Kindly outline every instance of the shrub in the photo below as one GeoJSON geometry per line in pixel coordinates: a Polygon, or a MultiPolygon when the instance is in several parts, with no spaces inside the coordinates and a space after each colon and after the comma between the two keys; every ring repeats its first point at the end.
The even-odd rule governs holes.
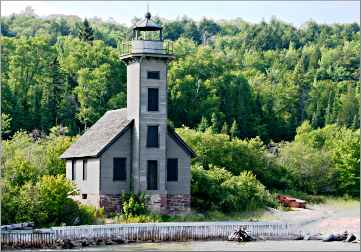
{"type": "Polygon", "coordinates": [[[139,216],[144,214],[148,212],[147,211],[144,193],[139,193],[141,194],[137,195],[133,193],[122,193],[121,198],[121,206],[122,206],[121,210],[121,214],[125,216],[123,217],[126,218],[133,216],[139,216]]]}
{"type": "Polygon", "coordinates": [[[187,128],[180,128],[176,130],[188,144],[194,149],[198,156],[193,161],[194,164],[200,164],[204,169],[208,170],[212,166],[222,167],[228,171],[233,175],[237,176],[244,171],[252,171],[263,184],[268,188],[287,189],[290,183],[289,175],[286,169],[278,164],[273,156],[268,153],[264,144],[258,137],[247,140],[243,140],[236,138],[231,138],[225,134],[215,134],[208,130],[204,132],[197,131],[187,128]]]}
{"type": "Polygon", "coordinates": [[[192,199],[191,203],[193,207],[199,210],[204,211],[214,209],[218,209],[221,201],[223,200],[225,196],[224,194],[225,192],[221,186],[221,182],[232,177],[231,173],[223,169],[211,166],[212,169],[209,171],[205,170],[202,166],[198,165],[193,165],[191,169],[192,169],[191,188],[192,199]]]}
{"type": "Polygon", "coordinates": [[[224,212],[251,210],[268,206],[275,206],[276,204],[274,198],[256,178],[250,171],[243,172],[238,176],[232,176],[232,174],[224,169],[210,166],[210,170],[204,170],[200,165],[192,165],[192,206],[197,209],[203,211],[218,210],[224,212]]]}
{"type": "Polygon", "coordinates": [[[360,188],[360,131],[345,128],[334,125],[328,125],[323,128],[317,129],[312,129],[308,122],[304,122],[297,130],[297,134],[294,142],[284,144],[281,149],[280,154],[279,163],[287,169],[293,176],[295,186],[293,189],[309,193],[316,194],[320,193],[342,195],[347,193],[353,196],[359,196],[360,188]]]}
{"type": "Polygon", "coordinates": [[[103,222],[104,216],[105,216],[104,211],[104,209],[102,208],[97,209],[94,207],[93,206],[80,204],[79,207],[79,224],[83,225],[90,224],[94,224],[95,221],[102,222],[103,222]]]}
{"type": "Polygon", "coordinates": [[[312,194],[316,194],[330,192],[335,192],[335,181],[333,181],[334,175],[334,170],[331,166],[331,158],[328,152],[318,150],[314,148],[300,143],[295,142],[284,145],[280,154],[279,160],[282,165],[287,168],[292,175],[293,181],[293,188],[296,190],[312,194]]]}
{"type": "Polygon", "coordinates": [[[227,193],[227,197],[223,200],[222,205],[222,211],[253,210],[267,206],[275,207],[276,205],[275,201],[271,194],[266,190],[264,185],[262,185],[250,171],[245,171],[238,176],[234,176],[222,184],[225,189],[227,193]]]}
{"type": "Polygon", "coordinates": [[[4,224],[8,223],[34,221],[36,226],[51,226],[64,224],[67,225],[75,225],[82,224],[82,221],[90,223],[89,218],[90,211],[86,212],[79,210],[78,204],[68,196],[77,194],[76,193],[74,185],[63,176],[65,175],[50,176],[46,175],[41,177],[37,183],[33,184],[32,181],[27,181],[24,185],[16,187],[12,187],[9,185],[3,186],[3,194],[1,195],[2,207],[2,213],[8,213],[2,215],[2,221],[4,224]],[[83,216],[87,214],[87,219],[83,216]]]}
{"type": "Polygon", "coordinates": [[[123,214],[117,214],[113,219],[115,223],[141,223],[156,222],[160,222],[162,219],[163,218],[159,215],[148,214],[144,214],[133,216],[127,216],[127,217],[123,214]]]}

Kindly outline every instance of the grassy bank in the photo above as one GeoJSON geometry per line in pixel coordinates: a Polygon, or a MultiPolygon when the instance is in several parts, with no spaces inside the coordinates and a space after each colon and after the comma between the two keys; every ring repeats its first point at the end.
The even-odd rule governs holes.
{"type": "MultiPolygon", "coordinates": [[[[211,211],[202,213],[193,211],[191,214],[185,215],[178,215],[174,216],[168,215],[145,214],[137,216],[128,216],[127,218],[123,215],[119,214],[103,220],[100,222],[107,223],[136,223],[159,222],[176,222],[199,221],[269,221],[278,220],[278,217],[273,212],[268,209],[260,209],[262,208],[251,211],[244,211],[228,213],[224,213],[217,211],[211,211]]],[[[296,194],[288,192],[286,194],[306,200],[311,209],[316,206],[320,207],[321,206],[336,210],[352,208],[360,204],[360,200],[356,198],[346,197],[315,196],[300,193],[296,194]]],[[[292,211],[292,209],[279,206],[278,205],[277,210],[283,212],[292,211]]]]}

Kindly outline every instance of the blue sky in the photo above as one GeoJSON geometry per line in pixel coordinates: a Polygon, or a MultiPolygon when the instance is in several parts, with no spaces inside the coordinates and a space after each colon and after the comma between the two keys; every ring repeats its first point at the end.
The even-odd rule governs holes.
{"type": "Polygon", "coordinates": [[[169,19],[174,19],[185,15],[199,21],[203,17],[218,19],[226,19],[241,18],[250,22],[258,22],[263,19],[267,21],[274,15],[284,21],[291,23],[298,26],[311,19],[321,23],[343,23],[360,22],[360,1],[249,1],[2,1],[1,15],[9,15],[13,13],[20,13],[27,6],[31,6],[39,16],[45,16],[53,14],[78,15],[83,18],[99,17],[105,20],[112,18],[120,23],[130,24],[133,17],[142,17],[146,11],[147,2],[149,3],[150,9],[153,15],[157,15],[169,19]]]}

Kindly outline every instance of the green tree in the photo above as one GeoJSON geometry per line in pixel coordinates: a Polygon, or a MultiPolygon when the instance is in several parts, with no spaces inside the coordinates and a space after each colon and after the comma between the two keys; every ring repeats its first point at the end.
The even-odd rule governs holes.
{"type": "Polygon", "coordinates": [[[93,40],[94,42],[94,32],[87,19],[85,18],[82,25],[80,29],[79,35],[79,39],[83,41],[92,43],[93,40]]]}
{"type": "Polygon", "coordinates": [[[237,137],[239,133],[238,125],[237,124],[236,120],[233,120],[232,125],[230,129],[230,136],[233,138],[237,137]]]}
{"type": "Polygon", "coordinates": [[[198,126],[198,130],[204,132],[208,127],[209,129],[209,124],[207,118],[203,117],[202,118],[200,124],[198,126]]]}

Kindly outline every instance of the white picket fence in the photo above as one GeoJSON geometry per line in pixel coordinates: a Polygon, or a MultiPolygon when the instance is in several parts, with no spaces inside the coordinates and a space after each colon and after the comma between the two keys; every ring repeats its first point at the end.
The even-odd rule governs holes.
{"type": "Polygon", "coordinates": [[[199,240],[226,240],[228,236],[241,226],[245,227],[251,236],[255,237],[274,240],[295,238],[300,233],[295,225],[278,222],[169,222],[167,223],[148,223],[126,224],[87,225],[77,226],[53,227],[49,229],[43,229],[31,231],[1,231],[1,243],[8,246],[11,245],[34,244],[39,246],[43,243],[48,244],[53,244],[56,239],[68,239],[72,240],[97,238],[102,239],[110,239],[114,238],[135,241],[176,241],[199,240]]]}

